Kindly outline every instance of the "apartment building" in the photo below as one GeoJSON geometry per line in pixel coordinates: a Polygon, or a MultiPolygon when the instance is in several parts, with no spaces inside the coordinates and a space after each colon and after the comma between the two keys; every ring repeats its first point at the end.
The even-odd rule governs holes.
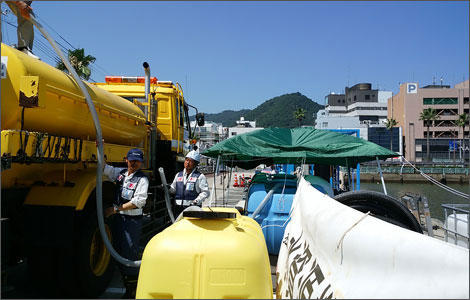
{"type": "Polygon", "coordinates": [[[359,134],[357,136],[364,139],[378,144],[386,148],[390,149],[391,145],[395,152],[402,153],[400,138],[400,128],[394,128],[391,132],[385,128],[384,122],[387,118],[387,99],[392,96],[392,91],[381,91],[377,89],[372,89],[371,83],[359,83],[349,88],[345,87],[345,93],[341,94],[331,93],[325,97],[325,110],[318,110],[315,128],[338,131],[350,134],[356,130],[359,134]]]}
{"type": "Polygon", "coordinates": [[[325,108],[330,116],[343,116],[358,117],[361,124],[383,124],[383,122],[387,117],[387,99],[392,96],[392,91],[381,91],[377,89],[372,89],[372,85],[369,83],[360,83],[350,87],[345,87],[345,94],[338,94],[332,93],[326,96],[326,103],[325,108]]]}
{"type": "Polygon", "coordinates": [[[408,82],[400,85],[400,89],[398,94],[394,95],[388,99],[388,118],[393,118],[398,122],[398,126],[403,128],[403,139],[405,159],[416,162],[422,162],[426,161],[427,149],[427,128],[425,122],[420,120],[420,114],[424,109],[432,107],[437,111],[438,119],[432,122],[429,129],[430,145],[430,158],[432,162],[444,162],[463,161],[465,156],[468,161],[468,146],[469,126],[466,127],[464,132],[462,127],[457,126],[457,121],[460,114],[469,112],[469,80],[467,80],[455,85],[452,89],[449,85],[428,85],[420,87],[418,83],[412,83],[408,82]],[[465,136],[466,141],[462,141],[465,136]]]}
{"type": "MultiPolygon", "coordinates": [[[[217,123],[210,121],[205,121],[204,126],[196,126],[195,136],[198,137],[198,142],[197,146],[201,152],[211,147],[225,138],[224,129],[221,123],[217,123]]],[[[191,128],[194,128],[195,124],[195,121],[191,121],[191,128]]]]}

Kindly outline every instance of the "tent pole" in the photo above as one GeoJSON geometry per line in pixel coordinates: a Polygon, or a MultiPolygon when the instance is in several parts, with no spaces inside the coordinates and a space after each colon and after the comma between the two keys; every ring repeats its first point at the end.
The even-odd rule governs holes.
{"type": "Polygon", "coordinates": [[[356,174],[356,190],[360,190],[360,163],[357,163],[356,174]]]}
{"type": "Polygon", "coordinates": [[[351,180],[351,169],[350,169],[348,161],[346,160],[347,169],[348,179],[348,190],[350,191],[354,190],[352,189],[351,180]]]}
{"type": "Polygon", "coordinates": [[[227,204],[228,202],[228,201],[230,193],[230,187],[231,179],[233,170],[234,169],[230,168],[230,172],[228,176],[227,185],[226,197],[225,197],[227,204]]]}
{"type": "Polygon", "coordinates": [[[331,164],[329,167],[330,175],[329,179],[330,185],[332,188],[332,189],[334,188],[333,181],[333,167],[331,164]]]}
{"type": "Polygon", "coordinates": [[[377,155],[376,160],[378,165],[378,169],[379,171],[382,184],[384,192],[385,195],[389,195],[387,193],[386,187],[385,185],[383,176],[379,160],[377,155]]]}
{"type": "MultiPolygon", "coordinates": [[[[211,207],[213,198],[214,198],[215,193],[216,189],[215,190],[216,183],[216,179],[218,172],[220,158],[220,154],[217,159],[216,168],[214,175],[214,181],[212,190],[209,205],[209,207],[211,207]]],[[[218,199],[214,200],[217,201],[217,200],[218,199]]]]}
{"type": "Polygon", "coordinates": [[[228,201],[230,193],[231,180],[233,171],[233,158],[232,161],[230,169],[230,172],[228,177],[227,188],[227,192],[226,199],[228,205],[228,201]]]}

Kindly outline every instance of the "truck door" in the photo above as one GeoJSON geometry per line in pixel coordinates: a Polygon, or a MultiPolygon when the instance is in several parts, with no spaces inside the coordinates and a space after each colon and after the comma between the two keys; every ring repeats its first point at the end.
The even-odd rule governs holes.
{"type": "Polygon", "coordinates": [[[184,148],[185,148],[185,143],[189,138],[189,133],[187,129],[187,121],[185,117],[186,115],[184,107],[184,98],[180,97],[178,97],[179,111],[178,109],[179,114],[178,141],[178,152],[183,154],[186,152],[184,148]]]}
{"type": "Polygon", "coordinates": [[[189,115],[188,109],[189,110],[188,106],[185,103],[184,105],[184,149],[184,153],[189,152],[191,149],[190,139],[195,138],[191,136],[191,131],[189,115]]]}

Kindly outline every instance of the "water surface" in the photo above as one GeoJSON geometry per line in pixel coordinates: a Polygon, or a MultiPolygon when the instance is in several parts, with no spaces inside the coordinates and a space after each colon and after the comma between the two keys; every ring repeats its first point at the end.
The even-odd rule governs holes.
{"type": "MultiPolygon", "coordinates": [[[[388,183],[386,182],[387,194],[397,199],[398,199],[407,192],[419,194],[427,197],[432,218],[436,218],[442,220],[444,219],[444,211],[440,204],[453,204],[457,203],[460,204],[469,203],[469,199],[464,198],[451,193],[431,183],[388,183]]],[[[361,182],[361,190],[368,190],[377,191],[383,193],[382,183],[371,183],[361,182]]],[[[469,184],[448,183],[446,185],[454,189],[469,194],[469,184]]]]}

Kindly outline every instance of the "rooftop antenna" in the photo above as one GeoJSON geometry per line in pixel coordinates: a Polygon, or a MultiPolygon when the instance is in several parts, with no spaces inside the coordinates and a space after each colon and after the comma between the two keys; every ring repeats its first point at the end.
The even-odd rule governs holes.
{"type": "Polygon", "coordinates": [[[442,76],[440,79],[440,84],[442,88],[443,79],[442,76]]]}
{"type": "Polygon", "coordinates": [[[433,75],[433,85],[435,85],[435,77],[433,75]]]}

